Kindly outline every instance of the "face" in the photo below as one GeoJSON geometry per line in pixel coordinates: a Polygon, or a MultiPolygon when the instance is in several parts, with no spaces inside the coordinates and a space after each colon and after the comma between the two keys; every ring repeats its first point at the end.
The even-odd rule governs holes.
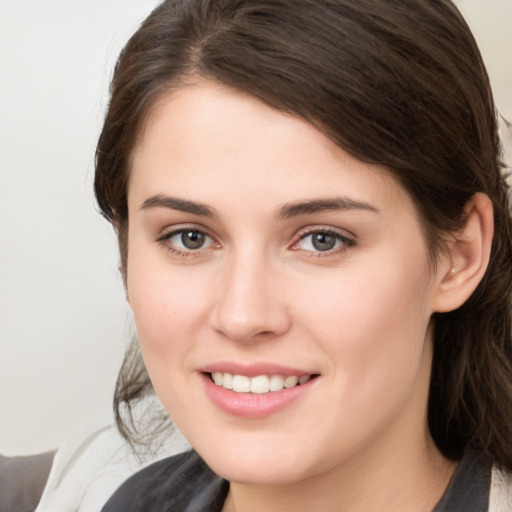
{"type": "Polygon", "coordinates": [[[430,317],[435,307],[437,278],[431,269],[421,225],[410,197],[387,170],[358,161],[303,121],[270,108],[251,96],[206,81],[171,93],[154,107],[134,156],[129,189],[129,231],[127,287],[147,368],[157,393],[178,427],[216,473],[233,481],[259,483],[288,483],[334,471],[397,449],[413,449],[426,437],[426,408],[431,358],[430,317]]]}

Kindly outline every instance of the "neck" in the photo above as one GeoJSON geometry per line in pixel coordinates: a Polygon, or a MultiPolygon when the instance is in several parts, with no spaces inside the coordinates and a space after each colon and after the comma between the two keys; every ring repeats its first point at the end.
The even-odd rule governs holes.
{"type": "Polygon", "coordinates": [[[327,471],[304,480],[286,485],[275,485],[267,486],[232,483],[223,512],[283,512],[292,510],[296,512],[309,512],[313,510],[328,510],[334,512],[430,512],[441,498],[457,465],[444,458],[435,446],[428,433],[423,433],[421,447],[416,443],[412,446],[402,444],[395,450],[383,450],[381,446],[368,450],[366,454],[358,453],[357,460],[347,460],[338,466],[327,471]]]}

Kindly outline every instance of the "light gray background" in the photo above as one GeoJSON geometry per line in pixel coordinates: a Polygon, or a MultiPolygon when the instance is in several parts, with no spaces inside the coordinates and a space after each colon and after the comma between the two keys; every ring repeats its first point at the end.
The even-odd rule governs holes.
{"type": "MultiPolygon", "coordinates": [[[[106,90],[114,61],[121,47],[147,13],[157,4],[157,0],[0,0],[0,452],[11,454],[34,453],[59,446],[67,436],[110,410],[112,391],[131,323],[117,269],[117,249],[111,228],[95,210],[92,191],[94,149],[107,100],[106,90]]],[[[492,79],[498,106],[505,117],[512,121],[512,0],[458,0],[459,6],[466,16],[479,42],[492,79]]]]}

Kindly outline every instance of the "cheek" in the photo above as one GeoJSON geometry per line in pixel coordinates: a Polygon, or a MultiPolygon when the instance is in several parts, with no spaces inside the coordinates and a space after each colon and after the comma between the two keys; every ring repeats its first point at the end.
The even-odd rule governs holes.
{"type": "Polygon", "coordinates": [[[398,262],[396,253],[388,261],[382,256],[374,265],[370,260],[363,266],[351,269],[338,280],[334,279],[329,283],[320,283],[308,292],[307,303],[302,304],[300,316],[302,324],[330,356],[332,367],[330,373],[336,381],[336,386],[355,398],[354,407],[360,404],[379,406],[383,396],[407,392],[417,375],[424,351],[430,316],[428,297],[429,281],[424,252],[420,251],[409,260],[405,258],[398,262]]]}
{"type": "Polygon", "coordinates": [[[197,293],[189,286],[186,290],[180,289],[179,283],[173,282],[171,286],[165,286],[165,281],[153,282],[149,279],[144,279],[139,286],[132,286],[130,294],[130,302],[141,341],[145,344],[161,345],[161,349],[173,344],[173,339],[186,330],[197,328],[201,325],[204,312],[203,303],[198,299],[201,295],[197,293]]]}
{"type": "Polygon", "coordinates": [[[187,382],[191,375],[190,354],[195,351],[202,335],[207,318],[203,287],[184,273],[163,268],[159,265],[152,266],[148,261],[142,262],[133,258],[128,283],[130,298],[143,358],[155,391],[168,411],[173,413],[173,420],[183,422],[183,418],[194,418],[194,411],[197,406],[195,399],[189,395],[187,382]]]}
{"type": "Polygon", "coordinates": [[[189,267],[177,268],[163,263],[161,258],[152,256],[149,251],[144,251],[132,246],[129,254],[127,287],[130,305],[133,312],[142,348],[147,359],[153,355],[167,361],[172,360],[169,356],[175,351],[185,348],[187,344],[179,343],[186,334],[189,347],[194,341],[191,335],[199,335],[207,317],[207,291],[204,286],[208,282],[189,267]]]}

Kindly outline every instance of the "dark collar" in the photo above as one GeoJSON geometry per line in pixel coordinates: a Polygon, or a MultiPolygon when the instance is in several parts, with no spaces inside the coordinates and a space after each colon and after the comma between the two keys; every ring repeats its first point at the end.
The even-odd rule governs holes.
{"type": "Polygon", "coordinates": [[[445,493],[433,512],[487,512],[489,505],[489,499],[491,479],[491,465],[485,462],[478,452],[468,448],[452,478],[445,493]]]}

